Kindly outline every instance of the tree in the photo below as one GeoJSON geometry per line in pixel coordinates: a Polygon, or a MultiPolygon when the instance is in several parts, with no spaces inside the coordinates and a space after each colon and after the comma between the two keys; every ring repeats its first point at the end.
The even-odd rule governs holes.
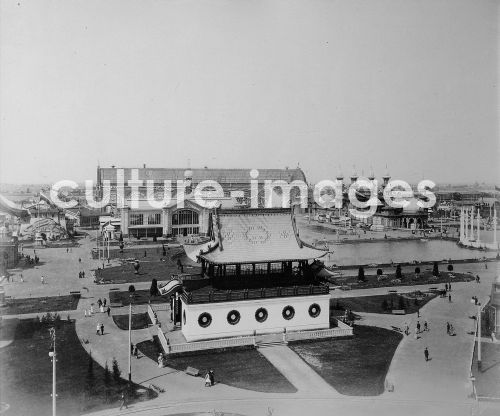
{"type": "Polygon", "coordinates": [[[135,290],[135,286],[134,285],[130,285],[128,289],[128,290],[130,294],[134,294],[135,290]]]}
{"type": "Polygon", "coordinates": [[[106,361],[104,369],[104,373],[103,380],[105,388],[105,398],[106,402],[108,401],[109,397],[109,393],[111,382],[111,374],[108,366],[107,361],[106,361]]]}
{"type": "Polygon", "coordinates": [[[120,371],[118,363],[115,357],[114,357],[112,362],[112,366],[113,380],[117,383],[120,381],[121,377],[121,371],[120,371]]]}
{"type": "Polygon", "coordinates": [[[358,270],[358,280],[364,282],[366,280],[364,272],[364,269],[361,265],[358,270]]]}
{"type": "Polygon", "coordinates": [[[152,279],[152,281],[150,289],[150,296],[158,296],[159,294],[159,292],[157,284],[157,279],[152,279]]]}
{"type": "Polygon", "coordinates": [[[403,275],[402,276],[401,266],[398,264],[396,268],[396,278],[398,279],[402,279],[403,275]]]}
{"type": "Polygon", "coordinates": [[[416,267],[415,270],[415,274],[418,276],[419,275],[421,271],[419,267],[416,267]]]}
{"type": "Polygon", "coordinates": [[[433,267],[433,276],[438,277],[440,275],[439,272],[438,263],[436,262],[434,262],[433,267]]]}
{"type": "Polygon", "coordinates": [[[377,276],[381,276],[383,274],[383,270],[379,268],[378,270],[377,268],[377,276]]]}
{"type": "Polygon", "coordinates": [[[91,354],[90,352],[89,357],[87,372],[85,380],[85,391],[88,395],[92,395],[94,391],[95,379],[95,377],[93,365],[93,359],[91,354]]]}
{"type": "Polygon", "coordinates": [[[453,270],[453,266],[454,265],[450,264],[447,266],[447,270],[450,272],[454,271],[453,270]]]}

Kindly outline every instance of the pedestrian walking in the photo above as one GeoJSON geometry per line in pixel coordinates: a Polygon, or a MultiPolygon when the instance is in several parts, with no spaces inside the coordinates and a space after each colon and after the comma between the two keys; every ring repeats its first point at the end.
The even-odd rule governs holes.
{"type": "Polygon", "coordinates": [[[205,387],[210,387],[211,385],[210,375],[209,372],[207,372],[205,378],[205,387]]]}
{"type": "Polygon", "coordinates": [[[85,271],[82,271],[82,278],[85,278],[85,271]]]}
{"type": "Polygon", "coordinates": [[[110,308],[108,305],[106,312],[107,311],[108,318],[110,315],[110,308]]]}
{"type": "Polygon", "coordinates": [[[66,248],[66,253],[70,252],[69,251],[69,248],[66,248]]]}
{"type": "Polygon", "coordinates": [[[128,407],[126,403],[126,398],[124,393],[122,393],[121,396],[121,404],[119,410],[123,410],[122,409],[124,406],[127,410],[128,408],[128,407]]]}
{"type": "Polygon", "coordinates": [[[106,298],[103,298],[103,304],[105,308],[106,306],[107,302],[106,298]]]}
{"type": "Polygon", "coordinates": [[[420,313],[418,308],[417,311],[417,318],[420,318],[420,313]]]}
{"type": "Polygon", "coordinates": [[[215,377],[214,372],[213,370],[209,370],[209,374],[210,382],[211,386],[214,386],[215,382],[215,377]]]}
{"type": "Polygon", "coordinates": [[[421,327],[420,323],[421,322],[417,321],[416,330],[417,328],[417,333],[420,333],[421,327]]]}
{"type": "Polygon", "coordinates": [[[447,333],[449,336],[450,332],[450,328],[451,326],[449,322],[446,323],[447,327],[447,333]]]}
{"type": "Polygon", "coordinates": [[[23,275],[21,272],[20,276],[20,280],[23,284],[24,280],[23,275]]]}
{"type": "Polygon", "coordinates": [[[448,299],[450,303],[451,301],[451,294],[449,294],[448,299]]]}
{"type": "Polygon", "coordinates": [[[102,304],[102,300],[99,298],[97,302],[97,303],[100,308],[102,304]]]}
{"type": "Polygon", "coordinates": [[[414,336],[415,340],[418,340],[419,336],[418,338],[418,330],[419,329],[415,328],[415,335],[414,336]]]}
{"type": "Polygon", "coordinates": [[[424,323],[424,331],[428,331],[428,324],[426,320],[424,323]]]}
{"type": "Polygon", "coordinates": [[[42,285],[45,284],[45,279],[43,275],[41,277],[41,283],[42,285]]]}
{"type": "Polygon", "coordinates": [[[133,356],[135,356],[138,360],[138,350],[137,345],[134,345],[133,352],[133,356]]]}
{"type": "Polygon", "coordinates": [[[452,290],[451,281],[448,285],[448,289],[451,293],[452,290]]]}
{"type": "Polygon", "coordinates": [[[94,314],[94,310],[93,303],[92,303],[90,308],[90,312],[92,316],[94,314]]]}
{"type": "Polygon", "coordinates": [[[100,308],[100,312],[103,313],[105,312],[103,304],[101,304],[100,308]]]}
{"type": "Polygon", "coordinates": [[[100,335],[100,324],[98,321],[96,328],[96,335],[100,335]]]}
{"type": "Polygon", "coordinates": [[[81,258],[78,259],[79,263],[81,263],[81,258]]]}
{"type": "Polygon", "coordinates": [[[101,322],[100,327],[101,335],[104,335],[104,324],[102,323],[101,322]]]}
{"type": "Polygon", "coordinates": [[[429,352],[427,346],[424,351],[425,361],[427,362],[429,359],[429,352]]]}

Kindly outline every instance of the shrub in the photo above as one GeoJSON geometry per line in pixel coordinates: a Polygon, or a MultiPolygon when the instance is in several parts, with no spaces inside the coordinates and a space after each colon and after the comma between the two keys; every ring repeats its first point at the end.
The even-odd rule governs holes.
{"type": "Polygon", "coordinates": [[[449,272],[453,271],[453,265],[451,264],[450,263],[447,267],[447,269],[449,272]]]}
{"type": "Polygon", "coordinates": [[[134,285],[130,285],[128,289],[129,293],[133,294],[135,291],[135,287],[134,285]]]}
{"type": "Polygon", "coordinates": [[[398,264],[396,268],[396,279],[402,280],[400,279],[402,279],[402,275],[401,266],[398,264]]]}
{"type": "Polygon", "coordinates": [[[433,269],[433,276],[437,277],[439,276],[439,272],[438,263],[436,262],[434,262],[433,269]]]}
{"type": "Polygon", "coordinates": [[[152,279],[152,281],[150,289],[150,296],[158,296],[159,294],[159,292],[157,284],[157,279],[152,279]]]}
{"type": "Polygon", "coordinates": [[[117,362],[116,358],[113,358],[112,365],[113,380],[118,383],[120,381],[121,375],[121,371],[119,368],[118,362],[117,362]]]}
{"type": "Polygon", "coordinates": [[[358,280],[364,282],[366,280],[364,272],[364,269],[361,265],[358,270],[358,280]]]}
{"type": "Polygon", "coordinates": [[[377,276],[379,276],[383,274],[383,270],[379,268],[378,270],[377,268],[377,276]]]}
{"type": "Polygon", "coordinates": [[[421,271],[419,267],[416,267],[415,270],[415,274],[418,274],[416,275],[420,274],[421,271]]]}

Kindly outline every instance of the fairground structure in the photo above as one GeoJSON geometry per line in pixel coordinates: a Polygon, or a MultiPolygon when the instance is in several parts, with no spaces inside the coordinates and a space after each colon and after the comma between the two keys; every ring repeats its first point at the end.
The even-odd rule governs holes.
{"type": "Polygon", "coordinates": [[[459,243],[467,247],[489,250],[493,250],[495,251],[500,250],[499,244],[497,240],[497,231],[496,227],[497,221],[496,207],[494,210],[493,217],[493,242],[488,243],[481,241],[481,217],[479,209],[462,207],[460,214],[460,238],[459,243]]]}

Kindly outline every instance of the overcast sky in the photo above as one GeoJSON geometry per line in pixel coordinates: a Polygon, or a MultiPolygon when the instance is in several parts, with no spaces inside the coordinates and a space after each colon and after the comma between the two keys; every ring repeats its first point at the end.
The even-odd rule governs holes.
{"type": "Polygon", "coordinates": [[[498,101],[498,1],[466,0],[325,0],[101,1],[0,0],[0,181],[20,183],[50,182],[62,179],[95,179],[96,165],[175,167],[191,166],[264,168],[292,166],[299,164],[311,181],[336,177],[340,166],[347,177],[355,166],[367,176],[371,165],[380,177],[387,164],[393,177],[415,182],[423,177],[439,182],[498,181],[499,140],[498,101]]]}

